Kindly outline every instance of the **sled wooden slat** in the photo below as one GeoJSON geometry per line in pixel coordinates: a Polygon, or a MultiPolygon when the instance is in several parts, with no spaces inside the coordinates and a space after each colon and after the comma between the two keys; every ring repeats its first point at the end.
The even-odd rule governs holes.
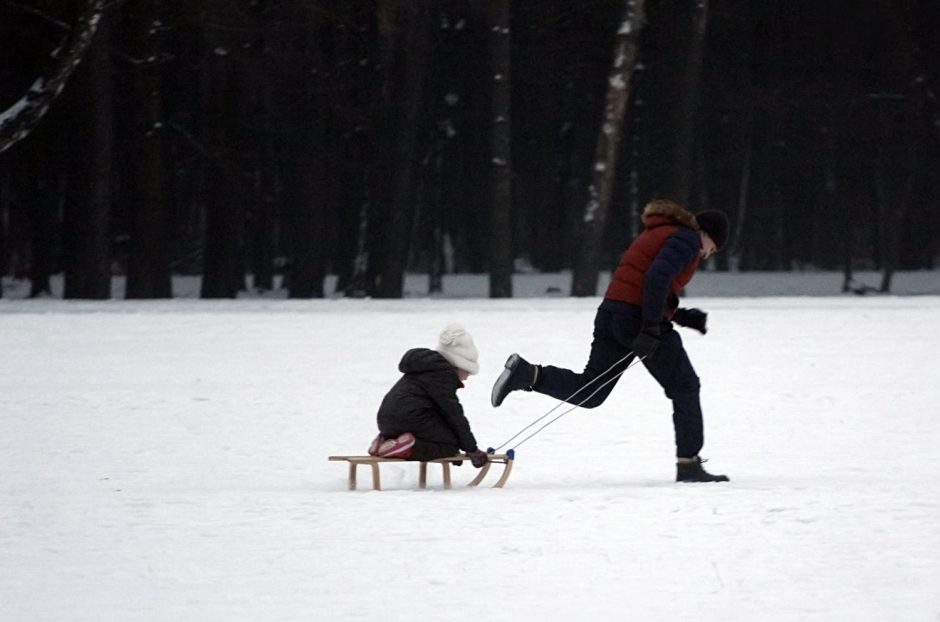
{"type": "MultiPolygon", "coordinates": [[[[350,456],[337,455],[328,457],[328,461],[343,461],[348,462],[348,490],[357,490],[357,467],[367,465],[371,468],[372,480],[372,486],[374,490],[381,490],[380,463],[399,463],[416,462],[398,458],[387,458],[371,456],[350,456]]],[[[492,488],[502,488],[508,479],[514,458],[511,454],[488,454],[489,460],[466,486],[476,487],[481,483],[489,471],[493,463],[504,464],[503,472],[492,488]]],[[[427,464],[432,463],[440,464],[442,468],[443,488],[448,489],[452,488],[451,469],[452,462],[471,461],[467,455],[457,455],[451,457],[419,462],[419,488],[423,489],[427,488],[427,464]]]]}

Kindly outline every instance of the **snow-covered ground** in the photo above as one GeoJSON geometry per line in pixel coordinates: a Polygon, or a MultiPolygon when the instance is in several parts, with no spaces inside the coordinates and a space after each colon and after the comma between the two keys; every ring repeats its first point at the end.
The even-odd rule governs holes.
{"type": "MultiPolygon", "coordinates": [[[[481,445],[498,445],[555,404],[543,395],[513,393],[497,411],[488,406],[489,389],[507,355],[515,349],[534,361],[580,368],[585,362],[596,299],[276,300],[126,302],[0,301],[0,620],[7,621],[507,620],[869,620],[938,621],[940,611],[940,296],[690,299],[686,302],[710,311],[708,336],[682,332],[703,384],[708,469],[729,474],[730,484],[675,485],[670,406],[643,368],[630,369],[602,408],[574,411],[520,447],[507,488],[439,490],[439,472],[431,470],[431,490],[418,491],[416,465],[386,465],[382,492],[346,490],[344,465],[326,461],[331,453],[363,453],[374,432],[374,413],[407,347],[432,346],[445,323],[461,321],[476,338],[483,369],[460,394],[481,445]]],[[[455,470],[455,480],[468,482],[475,470],[468,464],[455,470]]]]}

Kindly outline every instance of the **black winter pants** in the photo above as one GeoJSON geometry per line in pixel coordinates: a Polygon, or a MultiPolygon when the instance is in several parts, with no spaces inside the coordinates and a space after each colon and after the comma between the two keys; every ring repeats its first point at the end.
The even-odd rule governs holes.
{"type": "MultiPolygon", "coordinates": [[[[542,366],[534,391],[587,408],[593,408],[603,403],[618,380],[614,380],[602,388],[599,387],[625,369],[634,358],[632,354],[617,365],[615,363],[632,351],[632,342],[642,329],[639,309],[624,305],[627,313],[600,308],[596,314],[590,356],[583,372],[579,374],[569,370],[550,366],[542,366]],[[587,383],[591,384],[579,392],[587,383]]],[[[646,368],[663,388],[667,397],[672,400],[677,458],[697,456],[703,445],[703,423],[699,396],[700,383],[683,346],[679,335],[668,321],[664,321],[662,328],[662,341],[654,355],[642,361],[646,368]]]]}

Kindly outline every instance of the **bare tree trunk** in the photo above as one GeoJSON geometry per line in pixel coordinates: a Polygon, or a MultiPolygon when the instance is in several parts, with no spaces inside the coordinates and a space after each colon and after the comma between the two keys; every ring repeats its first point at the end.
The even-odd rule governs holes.
{"type": "MultiPolygon", "coordinates": [[[[876,164],[875,179],[876,192],[878,204],[878,221],[877,225],[878,237],[878,251],[881,261],[881,267],[883,271],[882,286],[891,279],[887,276],[893,272],[892,249],[892,244],[897,226],[894,220],[894,202],[896,198],[889,188],[892,184],[890,179],[891,175],[887,161],[886,149],[885,145],[879,145],[876,164]]],[[[889,140],[886,135],[882,135],[881,141],[889,140]]],[[[883,125],[887,123],[882,120],[883,125]]]]}
{"type": "Polygon", "coordinates": [[[242,272],[240,258],[242,227],[245,194],[243,181],[231,166],[222,166],[215,162],[208,167],[206,186],[206,228],[203,275],[200,296],[207,299],[220,298],[235,298],[244,285],[244,276],[242,272]]]}
{"type": "MultiPolygon", "coordinates": [[[[421,238],[427,239],[428,294],[441,294],[443,290],[444,259],[442,222],[443,200],[442,194],[443,146],[438,142],[426,158],[424,167],[425,171],[421,194],[415,204],[425,207],[425,216],[426,224],[420,228],[416,226],[416,239],[421,238]]],[[[422,219],[416,217],[416,224],[422,219]]]]}
{"type": "Polygon", "coordinates": [[[769,199],[771,204],[772,232],[771,236],[772,242],[774,262],[771,269],[778,271],[788,271],[790,267],[790,256],[784,239],[784,223],[786,216],[786,203],[782,187],[782,182],[779,177],[775,177],[771,182],[769,199]]]}
{"type": "MultiPolygon", "coordinates": [[[[895,1],[880,0],[880,9],[893,44],[889,54],[895,71],[897,94],[885,97],[879,104],[878,114],[881,124],[879,143],[879,162],[876,183],[878,189],[881,219],[880,235],[883,272],[879,292],[890,293],[891,282],[899,261],[903,228],[908,219],[914,190],[914,181],[917,159],[916,146],[919,140],[918,115],[916,110],[926,103],[933,106],[931,110],[934,122],[938,119],[935,94],[931,91],[919,63],[920,49],[913,36],[911,25],[895,1]],[[921,105],[912,108],[908,97],[921,105]]],[[[934,130],[940,130],[935,124],[934,130]]]]}
{"type": "MultiPolygon", "coordinates": [[[[897,110],[885,110],[880,113],[882,126],[875,179],[879,206],[879,252],[882,262],[882,278],[878,292],[889,293],[893,276],[898,264],[903,226],[906,221],[913,193],[914,175],[916,168],[916,158],[913,147],[907,142],[901,143],[896,136],[913,136],[911,129],[904,127],[892,127],[890,119],[885,117],[897,115],[897,110]]],[[[902,121],[906,120],[905,115],[898,115],[902,121]]]]}
{"type": "Polygon", "coordinates": [[[430,6],[428,2],[400,3],[390,0],[381,0],[379,10],[379,34],[384,51],[381,58],[383,79],[382,98],[381,150],[383,161],[378,172],[385,171],[387,176],[372,195],[373,206],[383,218],[383,223],[369,222],[381,226],[381,232],[373,229],[370,239],[381,243],[382,256],[378,265],[371,266],[377,277],[374,294],[381,298],[399,298],[403,296],[405,267],[409,246],[409,234],[413,217],[413,199],[415,184],[415,158],[418,122],[425,77],[428,71],[430,6]]]}
{"type": "Polygon", "coordinates": [[[168,298],[172,296],[168,249],[169,237],[169,205],[166,190],[167,177],[165,170],[164,127],[162,73],[165,60],[161,43],[164,17],[162,0],[150,0],[136,4],[136,14],[132,16],[137,75],[136,79],[137,117],[133,167],[134,182],[129,185],[133,194],[131,244],[128,264],[126,298],[168,298]]]}
{"type": "Polygon", "coordinates": [[[54,114],[34,132],[30,141],[23,144],[28,173],[32,179],[29,196],[33,207],[31,211],[30,262],[30,298],[52,296],[51,276],[59,267],[63,212],[66,195],[67,153],[67,133],[63,127],[67,122],[66,115],[54,114]]]}
{"type": "Polygon", "coordinates": [[[309,132],[299,132],[291,141],[289,169],[284,182],[291,187],[285,194],[290,230],[291,263],[288,289],[290,299],[322,298],[324,294],[323,282],[325,276],[322,257],[324,240],[321,234],[324,226],[319,207],[323,200],[323,181],[313,149],[314,140],[309,132]]]}
{"type": "Polygon", "coordinates": [[[441,227],[435,224],[432,234],[432,255],[429,270],[429,275],[428,290],[429,294],[439,294],[443,293],[444,253],[443,245],[444,243],[444,238],[441,227]]]}
{"type": "MultiPolygon", "coordinates": [[[[836,144],[837,126],[838,122],[834,113],[830,111],[828,123],[822,129],[825,152],[823,179],[823,205],[826,209],[817,211],[840,213],[844,211],[843,204],[848,202],[843,196],[842,190],[839,186],[839,176],[837,172],[837,164],[839,156],[836,144]]],[[[852,289],[853,275],[852,250],[853,228],[849,224],[841,239],[842,247],[842,257],[841,257],[843,280],[841,291],[846,294],[852,289]]],[[[822,227],[815,225],[816,237],[814,244],[813,258],[819,257],[823,254],[815,249],[826,242],[822,237],[822,227]]],[[[851,223],[852,219],[848,218],[846,222],[851,223]]]]}
{"type": "Polygon", "coordinates": [[[634,130],[631,137],[631,163],[629,193],[629,238],[632,239],[638,236],[642,225],[641,218],[643,203],[641,199],[640,181],[641,177],[640,162],[642,124],[646,115],[642,102],[638,100],[635,105],[633,124],[634,130]]]}
{"type": "Polygon", "coordinates": [[[356,239],[356,248],[349,282],[344,289],[344,295],[351,298],[363,298],[369,296],[372,290],[369,276],[369,265],[370,261],[368,236],[370,229],[369,222],[370,206],[364,202],[359,209],[358,224],[356,239]]]}
{"type": "Polygon", "coordinates": [[[92,42],[105,10],[105,0],[88,0],[80,8],[74,24],[67,38],[51,54],[52,64],[48,71],[36,80],[25,95],[5,111],[0,112],[0,154],[27,136],[41,120],[54,100],[59,96],[73,72],[82,60],[92,42]]]}
{"type": "Polygon", "coordinates": [[[69,157],[70,161],[67,197],[66,229],[69,242],[66,255],[64,298],[106,299],[110,297],[111,287],[109,222],[111,197],[111,172],[113,168],[113,93],[108,45],[108,23],[100,25],[101,34],[88,50],[86,61],[76,75],[70,97],[69,157]]]}
{"type": "Polygon", "coordinates": [[[748,217],[749,196],[751,188],[751,176],[754,153],[753,132],[753,110],[751,106],[744,121],[745,127],[745,138],[742,155],[741,174],[738,186],[738,195],[736,215],[732,240],[732,245],[729,251],[729,262],[731,269],[736,271],[740,269],[743,244],[743,235],[744,227],[748,217]]]}
{"type": "Polygon", "coordinates": [[[844,246],[843,255],[843,282],[841,290],[844,293],[851,291],[854,278],[853,273],[852,251],[853,249],[850,241],[848,238],[843,241],[844,246]]]}
{"type": "MultiPolygon", "coordinates": [[[[934,138],[940,140],[940,97],[932,85],[933,81],[925,57],[929,52],[924,49],[924,43],[914,30],[912,21],[919,17],[901,9],[907,5],[895,0],[878,0],[879,8],[883,21],[883,26],[888,33],[893,45],[890,56],[895,67],[899,90],[906,91],[924,107],[924,111],[928,115],[934,138]]],[[[925,32],[935,35],[931,30],[921,29],[921,35],[925,32]]]]}
{"type": "Polygon", "coordinates": [[[274,290],[275,236],[275,224],[277,217],[277,209],[275,199],[275,174],[270,134],[261,138],[264,144],[261,148],[262,153],[258,159],[252,188],[253,206],[251,213],[250,266],[253,276],[253,285],[255,289],[266,291],[274,290]]]}
{"type": "Polygon", "coordinates": [[[206,62],[208,86],[207,93],[205,129],[209,150],[206,174],[206,219],[203,276],[200,294],[202,298],[234,298],[244,286],[244,274],[241,268],[240,256],[245,194],[245,184],[242,171],[238,165],[237,138],[233,133],[241,126],[237,121],[239,97],[235,64],[231,57],[235,50],[231,49],[233,43],[217,32],[213,33],[206,62]]]}
{"type": "Polygon", "coordinates": [[[39,194],[36,205],[38,213],[35,217],[33,234],[31,239],[32,255],[30,298],[52,296],[51,276],[56,266],[55,250],[57,246],[56,234],[60,229],[60,223],[65,193],[63,176],[57,174],[53,179],[40,182],[37,188],[39,194]]]}
{"type": "MultiPolygon", "coordinates": [[[[285,15],[271,4],[258,4],[254,5],[252,24],[258,33],[247,66],[250,95],[250,125],[251,141],[255,148],[251,150],[251,199],[246,211],[246,237],[245,242],[248,267],[253,276],[253,286],[256,290],[269,291],[274,288],[275,239],[277,212],[277,178],[274,127],[274,86],[279,66],[273,48],[277,43],[279,33],[276,27],[285,21],[285,15]]],[[[284,64],[294,59],[284,59],[284,64]]]]}
{"type": "Polygon", "coordinates": [[[2,278],[11,273],[11,266],[11,256],[15,256],[13,263],[18,262],[15,258],[16,251],[10,248],[12,236],[10,200],[9,202],[11,174],[8,168],[0,166],[0,298],[3,298],[2,278]]]}
{"type": "Polygon", "coordinates": [[[296,19],[305,23],[306,27],[296,32],[294,48],[300,54],[296,69],[290,73],[293,82],[307,105],[292,107],[290,117],[295,128],[289,140],[288,163],[284,180],[287,215],[290,229],[289,238],[291,262],[287,295],[293,299],[322,298],[324,294],[326,230],[329,224],[326,220],[324,207],[328,201],[326,168],[329,164],[322,156],[325,150],[327,129],[331,113],[328,92],[329,66],[324,48],[332,47],[332,34],[328,22],[316,15],[315,6],[301,4],[296,7],[296,19]]]}
{"type": "Polygon", "coordinates": [[[512,245],[513,219],[512,215],[511,162],[511,51],[510,0],[489,0],[490,53],[492,69],[491,169],[492,197],[489,260],[490,265],[489,284],[489,294],[491,298],[512,297],[513,250],[512,245]]]}
{"type": "Polygon", "coordinates": [[[623,17],[615,41],[613,59],[609,75],[604,115],[596,146],[592,179],[587,203],[584,210],[580,243],[572,283],[572,296],[592,296],[596,294],[599,251],[602,241],[615,179],[619,144],[630,94],[630,85],[637,58],[640,33],[644,24],[644,0],[625,0],[623,17]]]}
{"type": "Polygon", "coordinates": [[[700,100],[700,84],[701,80],[709,4],[707,0],[697,0],[694,7],[691,43],[687,59],[680,101],[677,109],[675,130],[677,137],[675,155],[673,162],[671,178],[667,192],[671,198],[683,205],[687,205],[690,193],[690,181],[695,140],[696,116],[700,100]]]}

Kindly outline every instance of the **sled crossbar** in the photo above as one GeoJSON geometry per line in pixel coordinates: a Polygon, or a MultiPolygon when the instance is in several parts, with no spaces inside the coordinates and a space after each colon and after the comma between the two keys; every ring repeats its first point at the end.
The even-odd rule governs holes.
{"type": "MultiPolygon", "coordinates": [[[[406,463],[414,461],[398,458],[388,458],[369,456],[341,456],[337,455],[328,457],[328,461],[343,461],[348,463],[348,490],[356,490],[357,484],[357,471],[359,466],[364,465],[370,466],[372,471],[372,482],[374,490],[381,490],[380,471],[379,465],[385,463],[406,463]]],[[[487,474],[492,464],[496,463],[505,465],[503,471],[497,482],[491,487],[496,488],[502,488],[509,477],[514,459],[511,451],[506,454],[488,454],[488,461],[466,486],[477,487],[487,474]]],[[[451,464],[456,462],[465,461],[469,462],[470,458],[466,455],[455,456],[419,462],[419,488],[423,489],[427,488],[427,464],[432,463],[440,464],[442,468],[443,486],[446,490],[451,488],[451,464]]]]}

